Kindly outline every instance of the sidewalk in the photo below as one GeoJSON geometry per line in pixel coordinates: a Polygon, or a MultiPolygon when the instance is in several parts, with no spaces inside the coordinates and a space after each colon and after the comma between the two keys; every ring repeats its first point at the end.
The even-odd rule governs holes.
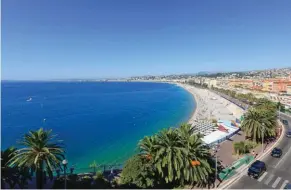
{"type": "Polygon", "coordinates": [[[234,154],[233,156],[233,145],[235,142],[244,141],[245,141],[245,136],[243,132],[241,131],[240,131],[230,139],[229,139],[221,143],[220,146],[219,150],[217,154],[218,155],[218,159],[224,167],[225,167],[232,164],[232,163],[238,159],[234,154]]]}
{"type": "Polygon", "coordinates": [[[254,160],[254,156],[248,155],[247,155],[242,158],[236,161],[230,166],[229,167],[224,169],[223,171],[218,174],[219,179],[221,179],[223,181],[228,179],[234,175],[238,173],[241,173],[241,169],[243,166],[247,166],[248,164],[254,160]]]}

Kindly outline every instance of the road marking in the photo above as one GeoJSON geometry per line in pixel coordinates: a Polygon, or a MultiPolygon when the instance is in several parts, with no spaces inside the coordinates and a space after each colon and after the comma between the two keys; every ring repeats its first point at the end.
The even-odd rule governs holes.
{"type": "Polygon", "coordinates": [[[280,181],[281,179],[281,177],[278,177],[275,181],[272,186],[273,188],[277,188],[276,187],[280,181]]]}
{"type": "Polygon", "coordinates": [[[267,185],[268,185],[273,178],[274,176],[275,175],[271,174],[264,184],[267,185]]]}
{"type": "Polygon", "coordinates": [[[283,163],[281,162],[285,160],[287,155],[291,153],[291,147],[290,147],[286,154],[282,157],[276,165],[275,168],[276,168],[281,164],[279,163],[283,163]]]}
{"type": "Polygon", "coordinates": [[[287,180],[285,180],[280,188],[281,189],[283,189],[285,186],[289,181],[287,180]]]}
{"type": "Polygon", "coordinates": [[[249,171],[245,170],[242,172],[242,175],[247,176],[247,172],[249,171]]]}
{"type": "Polygon", "coordinates": [[[261,182],[267,174],[269,172],[265,172],[257,181],[261,182]]]}

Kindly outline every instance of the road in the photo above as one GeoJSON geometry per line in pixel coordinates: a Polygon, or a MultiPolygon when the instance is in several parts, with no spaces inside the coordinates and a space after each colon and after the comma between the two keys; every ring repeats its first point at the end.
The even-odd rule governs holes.
{"type": "MultiPolygon", "coordinates": [[[[283,133],[284,137],[277,147],[282,149],[283,153],[282,158],[274,158],[269,155],[262,159],[267,165],[267,170],[260,178],[256,180],[251,178],[246,175],[247,171],[241,174],[242,176],[240,179],[230,186],[229,185],[228,189],[283,189],[286,183],[289,182],[291,183],[291,138],[286,137],[283,133]]],[[[291,118],[281,114],[281,119],[288,120],[288,126],[284,126],[286,130],[291,129],[291,118]]]]}

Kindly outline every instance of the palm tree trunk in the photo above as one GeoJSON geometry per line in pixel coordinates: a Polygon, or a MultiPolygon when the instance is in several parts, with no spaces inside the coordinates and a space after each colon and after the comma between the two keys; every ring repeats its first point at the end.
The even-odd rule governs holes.
{"type": "Polygon", "coordinates": [[[38,189],[42,189],[43,187],[43,163],[41,162],[40,161],[39,168],[37,168],[36,173],[36,188],[38,189]]]}

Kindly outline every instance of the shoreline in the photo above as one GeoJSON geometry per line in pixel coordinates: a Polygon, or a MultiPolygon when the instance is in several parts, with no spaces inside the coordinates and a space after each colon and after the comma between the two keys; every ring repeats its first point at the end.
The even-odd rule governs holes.
{"type": "Polygon", "coordinates": [[[184,84],[176,83],[171,83],[169,84],[174,84],[182,88],[191,94],[195,102],[196,106],[194,109],[194,110],[187,122],[189,124],[194,124],[192,123],[196,120],[197,112],[199,111],[199,107],[201,103],[200,104],[200,100],[197,96],[196,93],[194,93],[189,89],[190,85],[185,86],[187,85],[184,84]]]}
{"type": "Polygon", "coordinates": [[[212,92],[207,89],[201,89],[191,86],[187,84],[176,83],[172,83],[170,84],[175,84],[188,92],[193,96],[194,100],[196,103],[196,107],[191,116],[187,122],[188,123],[192,125],[196,122],[200,120],[209,120],[213,119],[220,120],[234,120],[237,118],[239,119],[242,114],[243,114],[244,110],[239,107],[231,102],[216,94],[212,92]]]}

